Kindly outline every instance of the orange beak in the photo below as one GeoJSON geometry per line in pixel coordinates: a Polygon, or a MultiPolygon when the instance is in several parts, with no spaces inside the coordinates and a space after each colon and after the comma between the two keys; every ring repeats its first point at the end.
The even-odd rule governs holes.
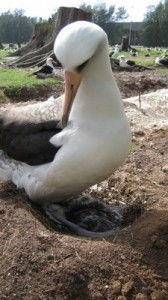
{"type": "Polygon", "coordinates": [[[66,127],[71,109],[73,104],[74,99],[81,82],[82,78],[81,75],[69,71],[65,71],[64,77],[65,79],[65,95],[63,107],[62,118],[61,122],[63,128],[66,127]]]}

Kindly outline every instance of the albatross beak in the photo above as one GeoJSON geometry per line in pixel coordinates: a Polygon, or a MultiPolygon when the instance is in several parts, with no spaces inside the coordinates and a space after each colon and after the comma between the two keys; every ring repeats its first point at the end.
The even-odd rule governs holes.
{"type": "Polygon", "coordinates": [[[74,73],[70,71],[65,71],[64,77],[65,79],[65,95],[63,108],[62,119],[61,121],[63,129],[67,124],[68,120],[68,119],[73,102],[78,89],[80,85],[82,78],[80,74],[74,73]]]}

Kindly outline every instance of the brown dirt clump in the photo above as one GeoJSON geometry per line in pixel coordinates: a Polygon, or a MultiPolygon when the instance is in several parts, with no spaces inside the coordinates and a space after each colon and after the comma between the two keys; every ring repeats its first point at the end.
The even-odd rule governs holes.
{"type": "MultiPolygon", "coordinates": [[[[91,239],[74,236],[50,222],[35,208],[31,206],[23,192],[18,190],[11,184],[0,183],[0,209],[1,221],[0,225],[1,233],[0,253],[1,257],[0,280],[0,300],[11,300],[15,299],[24,300],[114,300],[159,300],[168,299],[168,186],[168,128],[157,124],[153,125],[147,130],[129,116],[129,106],[126,107],[131,124],[133,136],[132,148],[125,162],[115,174],[102,183],[91,188],[88,192],[99,197],[106,203],[114,203],[117,199],[132,205],[140,205],[145,212],[131,224],[120,230],[114,235],[106,239],[91,239]]],[[[133,91],[135,77],[131,77],[132,83],[132,89],[129,96],[136,95],[137,91],[133,91]]],[[[128,91],[122,91],[124,98],[128,91]]],[[[146,117],[144,122],[149,121],[146,117]]],[[[116,75],[120,77],[121,73],[116,75]]]]}

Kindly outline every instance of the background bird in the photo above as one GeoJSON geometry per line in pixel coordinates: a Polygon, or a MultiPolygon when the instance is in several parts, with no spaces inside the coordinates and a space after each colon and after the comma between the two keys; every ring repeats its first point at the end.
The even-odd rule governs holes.
{"type": "Polygon", "coordinates": [[[161,66],[168,66],[168,58],[162,57],[156,57],[155,64],[161,66]]]}
{"type": "Polygon", "coordinates": [[[116,45],[114,50],[110,51],[109,56],[111,58],[113,58],[117,56],[120,50],[120,46],[118,45],[116,45]]]}
{"type": "Polygon", "coordinates": [[[124,55],[121,55],[119,58],[119,63],[120,67],[129,68],[135,65],[135,62],[131,60],[126,60],[124,55]]]}
{"type": "Polygon", "coordinates": [[[54,74],[55,74],[55,69],[53,65],[53,63],[57,63],[50,57],[48,57],[46,61],[46,66],[45,64],[42,68],[35,72],[33,72],[33,75],[37,75],[37,77],[41,78],[45,78],[50,76],[54,74]]]}

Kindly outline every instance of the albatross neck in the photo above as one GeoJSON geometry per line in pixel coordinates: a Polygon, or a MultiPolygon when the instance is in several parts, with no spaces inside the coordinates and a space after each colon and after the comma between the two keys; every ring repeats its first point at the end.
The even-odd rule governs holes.
{"type": "Polygon", "coordinates": [[[79,124],[85,122],[93,122],[93,120],[99,119],[100,123],[106,120],[110,119],[114,116],[118,116],[123,115],[123,105],[120,93],[115,81],[113,75],[111,68],[108,52],[107,43],[102,43],[99,48],[93,57],[92,57],[84,71],[83,75],[83,79],[80,86],[75,98],[73,106],[71,111],[69,120],[75,121],[79,124]]]}
{"type": "Polygon", "coordinates": [[[113,75],[110,62],[108,51],[108,42],[106,38],[99,46],[94,56],[92,57],[88,66],[88,71],[86,68],[86,76],[87,74],[87,70],[92,76],[97,75],[96,77],[106,78],[106,80],[111,80],[111,76],[113,79],[113,75]]]}

